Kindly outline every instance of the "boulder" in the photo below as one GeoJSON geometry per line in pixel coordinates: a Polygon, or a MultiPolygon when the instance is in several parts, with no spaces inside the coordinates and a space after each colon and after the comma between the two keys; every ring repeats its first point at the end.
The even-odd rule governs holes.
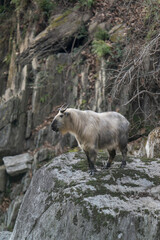
{"type": "Polygon", "coordinates": [[[160,157],[160,127],[158,127],[154,129],[149,133],[145,148],[146,149],[146,153],[148,158],[159,157],[160,157]]]}
{"type": "Polygon", "coordinates": [[[33,156],[32,155],[28,153],[23,153],[25,154],[22,154],[14,156],[9,156],[3,157],[3,161],[5,165],[7,173],[12,176],[18,175],[18,174],[27,172],[30,168],[31,170],[31,165],[33,160],[33,156]]]}
{"type": "Polygon", "coordinates": [[[7,231],[3,231],[1,232],[0,233],[0,240],[9,240],[11,235],[11,232],[7,231]]]}
{"type": "Polygon", "coordinates": [[[68,153],[57,157],[37,171],[34,175],[21,205],[14,229],[12,234],[10,240],[28,240],[32,239],[36,240],[45,239],[59,240],[63,239],[68,240],[100,240],[104,239],[111,240],[115,239],[132,240],[138,239],[145,240],[151,239],[158,240],[160,232],[160,221],[159,217],[160,211],[160,198],[159,194],[160,188],[160,160],[146,161],[135,158],[128,159],[126,168],[123,169],[119,168],[120,164],[120,160],[118,156],[109,170],[104,170],[100,168],[103,162],[106,158],[106,154],[100,153],[98,157],[97,172],[93,177],[88,174],[88,168],[86,158],[83,153],[68,153]]]}
{"type": "Polygon", "coordinates": [[[109,31],[110,39],[113,43],[122,42],[123,42],[127,35],[128,29],[126,25],[122,24],[117,24],[119,25],[116,25],[109,31]]]}

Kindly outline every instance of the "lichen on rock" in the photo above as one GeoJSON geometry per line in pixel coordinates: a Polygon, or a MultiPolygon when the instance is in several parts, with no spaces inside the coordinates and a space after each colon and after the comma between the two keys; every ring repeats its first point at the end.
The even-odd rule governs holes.
{"type": "MultiPolygon", "coordinates": [[[[145,165],[145,162],[138,159],[130,159],[125,169],[119,169],[119,161],[114,163],[110,170],[103,170],[98,166],[98,171],[94,177],[89,176],[87,169],[87,162],[83,153],[72,152],[57,157],[37,171],[33,177],[31,184],[23,200],[11,239],[12,240],[35,239],[33,240],[46,239],[69,239],[104,239],[109,236],[107,239],[122,239],[126,240],[141,239],[153,239],[158,240],[158,231],[159,220],[158,216],[160,212],[159,198],[158,194],[160,181],[158,180],[160,175],[157,170],[160,164],[158,160],[149,163],[151,165],[145,165]],[[154,222],[155,229],[149,225],[149,222],[154,222]]],[[[102,164],[105,155],[100,153],[99,160],[102,164]]]]}

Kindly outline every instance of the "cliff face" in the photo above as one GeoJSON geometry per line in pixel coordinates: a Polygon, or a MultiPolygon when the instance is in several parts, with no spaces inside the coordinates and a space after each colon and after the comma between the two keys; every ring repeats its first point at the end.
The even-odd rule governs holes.
{"type": "MultiPolygon", "coordinates": [[[[142,18],[137,22],[147,28],[145,18],[151,19],[151,14],[156,15],[157,4],[155,1],[153,11],[137,1],[129,7],[129,5],[124,6],[122,2],[111,1],[107,4],[105,1],[103,6],[96,2],[93,8],[89,8],[89,4],[71,3],[67,0],[65,6],[55,2],[55,6],[47,1],[45,5],[36,0],[32,2],[24,0],[20,2],[16,1],[8,2],[11,8],[15,7],[12,3],[16,3],[16,15],[10,10],[12,14],[3,17],[1,27],[3,34],[1,41],[2,77],[0,80],[1,85],[0,102],[0,115],[1,117],[0,132],[1,137],[0,142],[0,156],[17,154],[27,150],[34,150],[36,147],[36,128],[45,121],[48,116],[49,122],[54,115],[56,108],[65,102],[69,102],[70,106],[95,110],[98,111],[114,110],[119,111],[123,114],[131,121],[133,134],[139,127],[143,127],[147,134],[151,128],[158,125],[159,121],[159,103],[160,99],[158,91],[159,85],[159,35],[153,38],[149,37],[146,32],[142,29],[135,27],[135,31],[138,31],[138,36],[133,32],[136,20],[133,14],[141,14],[142,18]],[[100,13],[104,7],[108,15],[104,16],[100,13]],[[9,34],[7,27],[11,21],[11,31],[9,34]],[[129,14],[122,14],[125,10],[129,9],[129,14]],[[135,39],[139,41],[139,45],[136,44],[135,39]],[[143,33],[144,37],[137,37],[143,33]],[[119,14],[115,11],[119,8],[119,14]]],[[[153,24],[158,28],[157,20],[153,19],[153,24]]]]}

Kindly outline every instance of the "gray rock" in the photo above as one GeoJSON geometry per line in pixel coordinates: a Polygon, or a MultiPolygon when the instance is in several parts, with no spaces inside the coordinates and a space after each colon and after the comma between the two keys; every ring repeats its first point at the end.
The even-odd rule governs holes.
{"type": "Polygon", "coordinates": [[[27,113],[27,124],[25,138],[29,138],[31,134],[32,128],[32,110],[29,110],[27,113]]]}
{"type": "Polygon", "coordinates": [[[3,165],[1,166],[0,167],[0,192],[4,192],[5,191],[6,181],[6,173],[5,166],[3,165]]]}
{"type": "Polygon", "coordinates": [[[1,129],[7,125],[8,124],[16,120],[18,116],[19,109],[20,99],[16,97],[11,98],[9,101],[8,101],[1,105],[0,106],[0,116],[4,116],[2,117],[1,118],[0,125],[0,129],[1,129]]]}
{"type": "Polygon", "coordinates": [[[22,187],[22,191],[24,194],[27,190],[31,181],[31,177],[28,171],[23,178],[21,182],[21,184],[23,188],[22,187]]]}
{"type": "MultiPolygon", "coordinates": [[[[0,208],[0,232],[3,231],[5,229],[5,215],[2,209],[0,208]]],[[[0,201],[0,204],[1,204],[1,201],[0,201]]],[[[0,198],[1,198],[1,195],[0,198]]],[[[0,200],[1,200],[1,199],[0,200]]]]}
{"type": "Polygon", "coordinates": [[[9,150],[8,145],[10,144],[8,144],[11,133],[11,124],[8,124],[0,130],[0,137],[1,135],[0,140],[0,154],[2,151],[2,155],[4,152],[4,154],[6,153],[7,155],[9,150]]]}
{"type": "Polygon", "coordinates": [[[147,141],[145,147],[146,153],[148,158],[160,157],[160,127],[158,127],[154,129],[149,133],[147,141]]]}
{"type": "Polygon", "coordinates": [[[23,184],[21,183],[17,184],[16,183],[14,187],[13,185],[13,188],[10,194],[10,199],[13,200],[19,195],[23,192],[23,184]]]}
{"type": "Polygon", "coordinates": [[[23,151],[24,145],[23,147],[24,139],[24,130],[26,114],[21,109],[23,104],[18,97],[13,97],[8,101],[1,105],[0,106],[0,152],[0,156],[13,155],[23,151]]]}
{"type": "Polygon", "coordinates": [[[46,142],[50,142],[49,143],[54,146],[59,142],[61,138],[59,134],[56,133],[51,130],[51,126],[49,126],[51,125],[47,126],[39,130],[36,135],[34,141],[36,148],[38,148],[42,146],[44,146],[42,145],[46,142]]]}
{"type": "Polygon", "coordinates": [[[11,235],[11,232],[5,231],[1,232],[0,233],[0,240],[9,240],[11,235]]]}
{"type": "Polygon", "coordinates": [[[31,156],[29,153],[25,153],[23,154],[18,155],[14,156],[11,156],[3,157],[3,159],[6,169],[7,173],[12,176],[18,175],[18,174],[26,172],[30,169],[31,169],[31,164],[33,160],[32,154],[31,156]]]}
{"type": "Polygon", "coordinates": [[[12,229],[14,226],[18,213],[23,197],[24,196],[18,196],[15,198],[16,199],[12,201],[7,211],[7,228],[12,229]]]}
{"type": "Polygon", "coordinates": [[[109,32],[110,36],[110,40],[115,43],[116,42],[123,42],[127,35],[128,29],[126,25],[124,24],[117,24],[119,25],[115,25],[109,32]]]}
{"type": "Polygon", "coordinates": [[[35,160],[38,164],[38,162],[42,162],[49,159],[53,158],[53,150],[52,150],[48,148],[42,148],[37,152],[36,153],[34,156],[34,162],[35,160]]]}
{"type": "MultiPolygon", "coordinates": [[[[50,164],[47,164],[36,172],[32,179],[30,186],[23,199],[13,232],[11,236],[10,240],[38,240],[42,239],[49,240],[58,240],[62,239],[69,240],[100,240],[104,239],[111,240],[115,239],[132,240],[140,239],[145,240],[151,239],[158,240],[160,229],[160,221],[159,217],[160,209],[159,199],[157,199],[157,194],[159,193],[160,161],[142,161],[139,159],[130,159],[125,169],[119,169],[119,158],[109,170],[103,170],[97,168],[98,171],[94,177],[89,176],[87,170],[88,169],[85,155],[81,153],[68,153],[55,158],[50,164]]],[[[106,157],[102,152],[97,159],[101,164],[106,157]]]]}

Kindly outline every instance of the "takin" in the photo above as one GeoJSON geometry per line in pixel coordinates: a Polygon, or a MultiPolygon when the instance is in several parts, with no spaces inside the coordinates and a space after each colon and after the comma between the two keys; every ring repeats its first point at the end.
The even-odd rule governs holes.
{"type": "Polygon", "coordinates": [[[78,143],[81,148],[85,153],[87,157],[88,162],[91,176],[96,171],[95,164],[94,166],[96,160],[98,149],[107,149],[109,154],[109,159],[105,168],[109,168],[116,154],[116,149],[119,148],[123,156],[121,166],[123,168],[126,164],[127,147],[128,139],[128,132],[130,123],[128,122],[126,118],[119,113],[111,111],[111,112],[96,113],[96,112],[89,110],[82,111],[74,108],[60,107],[58,114],[54,118],[52,122],[51,127],[53,131],[60,132],[63,134],[70,133],[75,136],[78,143]]]}

